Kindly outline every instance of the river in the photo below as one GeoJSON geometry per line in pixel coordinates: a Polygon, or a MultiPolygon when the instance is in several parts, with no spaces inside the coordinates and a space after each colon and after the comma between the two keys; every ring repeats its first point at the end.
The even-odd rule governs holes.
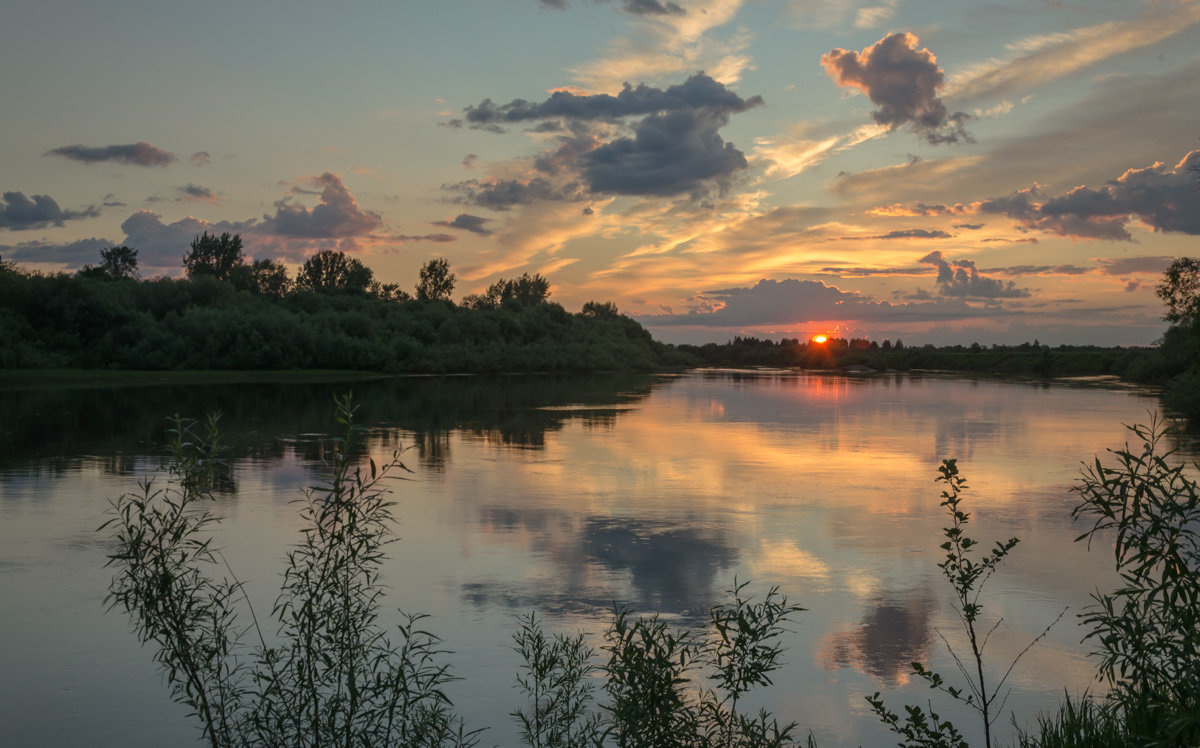
{"type": "MultiPolygon", "coordinates": [[[[168,415],[221,411],[232,473],[217,501],[217,541],[262,616],[278,592],[284,556],[302,528],[295,499],[317,481],[327,435],[334,431],[332,395],[352,387],[371,435],[366,452],[383,462],[398,448],[411,473],[393,483],[397,534],[384,568],[389,607],[430,614],[427,627],[441,635],[458,676],[449,693],[471,727],[486,727],[483,745],[512,745],[517,731],[508,715],[520,702],[512,682],[518,663],[510,640],[517,616],[536,609],[552,630],[585,631],[597,647],[614,604],[667,615],[680,626],[695,626],[737,578],[759,593],[774,584],[802,607],[783,639],[786,665],[755,702],[813,731],[821,745],[894,745],[862,697],[881,690],[894,710],[936,695],[909,673],[911,661],[927,661],[953,679],[954,669],[938,632],[959,642],[949,588],[937,567],[945,519],[934,480],[940,459],[955,457],[969,482],[970,534],[988,542],[1015,536],[1022,540],[986,589],[982,620],[1003,618],[988,652],[995,673],[1068,607],[1066,615],[1012,672],[1012,695],[999,722],[1007,734],[1010,711],[1021,724],[1092,684],[1093,666],[1076,619],[1094,590],[1115,585],[1109,548],[1077,545],[1071,515],[1081,463],[1126,442],[1125,423],[1146,422],[1158,405],[1151,392],[1078,383],[1036,383],[923,375],[844,376],[777,371],[700,371],[676,376],[398,378],[337,385],[311,384],[11,389],[0,392],[0,742],[7,746],[153,746],[185,744],[199,736],[119,611],[105,612],[107,536],[97,532],[111,500],[162,468],[168,415]]],[[[975,734],[965,714],[947,706],[939,710],[975,734]]]]}

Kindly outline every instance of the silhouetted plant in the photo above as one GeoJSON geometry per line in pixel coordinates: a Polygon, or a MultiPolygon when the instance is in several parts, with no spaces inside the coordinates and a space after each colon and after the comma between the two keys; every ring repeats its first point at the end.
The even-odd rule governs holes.
{"type": "Polygon", "coordinates": [[[1186,464],[1170,461],[1175,452],[1162,444],[1169,430],[1157,417],[1148,426],[1136,425],[1128,428],[1143,444],[1112,451],[1117,463],[1108,467],[1098,458],[1085,471],[1077,490],[1082,497],[1074,516],[1094,521],[1091,528],[1077,540],[1112,539],[1114,558],[1123,585],[1114,592],[1093,594],[1094,603],[1082,617],[1092,630],[1085,639],[1099,644],[1099,674],[1110,689],[1108,701],[1121,715],[1130,732],[1145,745],[1195,745],[1200,743],[1200,485],[1185,472],[1186,464]]]}
{"type": "MultiPolygon", "coordinates": [[[[942,461],[937,481],[946,484],[941,494],[942,502],[951,518],[951,526],[944,528],[945,542],[939,547],[946,552],[945,560],[938,565],[954,590],[957,611],[970,649],[970,661],[964,661],[945,636],[939,632],[966,684],[965,688],[948,685],[941,675],[918,662],[912,663],[913,671],[933,688],[941,691],[976,711],[980,716],[986,747],[992,746],[992,727],[1007,698],[1004,686],[1017,663],[1062,617],[1062,613],[1012,660],[1003,675],[995,685],[990,685],[984,665],[984,654],[991,635],[1004,620],[999,618],[986,632],[979,625],[979,616],[983,609],[980,599],[983,587],[1007,555],[1020,541],[1015,537],[997,544],[988,552],[975,559],[972,549],[980,543],[964,533],[971,515],[961,509],[961,494],[967,487],[966,479],[960,476],[955,459],[942,461]]],[[[927,710],[919,706],[906,706],[907,717],[902,718],[888,708],[878,692],[866,698],[876,715],[890,730],[905,739],[901,746],[967,746],[960,731],[949,720],[942,720],[929,703],[927,710]]]]}
{"type": "Polygon", "coordinates": [[[103,527],[113,527],[117,548],[108,562],[117,569],[110,589],[109,604],[127,611],[142,642],[153,644],[175,698],[191,708],[200,721],[204,739],[213,746],[468,746],[476,743],[476,733],[466,731],[442,689],[451,679],[437,637],[418,628],[421,616],[405,616],[396,645],[376,626],[383,597],[378,570],[390,535],[391,507],[379,482],[394,468],[403,469],[398,453],[382,468],[371,459],[366,469],[355,466],[351,455],[364,430],[353,423],[354,408],[348,397],[338,401],[338,422],[347,429],[347,437],[334,439],[323,484],[306,493],[302,515],[308,522],[299,545],[289,554],[283,587],[273,611],[282,645],[269,645],[242,587],[204,532],[216,518],[208,511],[213,477],[221,470],[216,416],[200,430],[194,422],[175,418],[172,475],[166,488],[155,489],[152,479],[142,482],[141,492],[114,500],[112,517],[103,527]],[[236,612],[243,601],[252,619],[239,625],[236,612]],[[219,566],[229,574],[218,581],[206,574],[219,566]],[[242,632],[256,636],[254,645],[241,641],[242,632]]]}
{"type": "Polygon", "coordinates": [[[600,667],[591,662],[595,654],[579,637],[546,637],[536,617],[525,617],[516,636],[517,648],[526,662],[517,682],[534,703],[515,712],[526,744],[533,746],[616,746],[627,748],[686,746],[692,748],[792,746],[796,723],[781,724],[763,709],[751,715],[739,710],[739,699],[754,687],[771,685],[771,674],[779,667],[782,650],[778,639],[789,616],[804,609],[791,604],[773,587],[759,603],[743,595],[747,585],[735,583],[728,602],[711,609],[705,633],[676,629],[657,616],[637,617],[617,608],[605,637],[608,660],[600,667]],[[592,675],[601,675],[608,698],[598,712],[592,709],[592,675]]]}

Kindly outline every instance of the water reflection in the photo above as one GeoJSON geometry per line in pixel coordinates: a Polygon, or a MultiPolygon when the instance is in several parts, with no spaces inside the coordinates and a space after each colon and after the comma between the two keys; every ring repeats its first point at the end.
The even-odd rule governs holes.
{"type": "Polygon", "coordinates": [[[502,446],[529,449],[544,449],[547,433],[560,431],[568,421],[583,420],[590,428],[614,423],[624,408],[647,397],[663,379],[645,375],[414,378],[377,379],[331,384],[266,384],[32,389],[28,388],[0,390],[0,473],[15,468],[52,476],[78,470],[84,456],[101,455],[113,474],[125,474],[139,455],[161,456],[171,413],[197,418],[219,411],[222,415],[222,434],[236,460],[277,461],[297,450],[302,460],[320,460],[324,447],[310,435],[337,433],[332,404],[334,395],[353,390],[361,422],[405,431],[415,440],[420,465],[431,470],[443,470],[449,458],[449,434],[460,431],[502,446]]]}
{"type": "Polygon", "coordinates": [[[672,522],[628,517],[588,516],[580,518],[564,511],[489,505],[480,511],[480,521],[484,531],[526,538],[532,552],[547,559],[555,568],[550,578],[533,581],[473,581],[462,585],[464,600],[477,608],[497,605],[518,610],[537,609],[562,613],[604,615],[616,605],[640,612],[658,612],[693,620],[703,619],[715,601],[714,591],[740,554],[725,531],[698,526],[698,518],[689,515],[672,522]]]}
{"type": "Polygon", "coordinates": [[[892,593],[869,600],[862,619],[856,626],[831,632],[820,642],[817,660],[826,671],[848,666],[875,677],[888,687],[906,684],[912,674],[911,662],[928,662],[933,632],[931,618],[936,606],[930,591],[924,587],[892,593]]]}

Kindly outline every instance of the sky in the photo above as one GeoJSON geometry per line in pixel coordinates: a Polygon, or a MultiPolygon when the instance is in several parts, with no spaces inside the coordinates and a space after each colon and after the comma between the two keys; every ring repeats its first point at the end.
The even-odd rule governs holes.
{"type": "Polygon", "coordinates": [[[1200,102],[1200,0],[479,0],[306,2],[9,0],[0,38],[0,258],[44,273],[77,269],[117,243],[137,248],[143,276],[178,276],[190,241],[202,232],[240,232],[249,256],[280,259],[293,269],[322,248],[358,256],[383,281],[413,286],[422,263],[445,256],[457,278],[456,296],[479,292],[498,279],[539,272],[552,282],[552,299],[575,311],[588,300],[612,301],[666,342],[723,342],[736,335],[804,338],[818,333],[919,343],[1152,344],[1166,328],[1154,286],[1173,257],[1200,256],[1200,102]]]}

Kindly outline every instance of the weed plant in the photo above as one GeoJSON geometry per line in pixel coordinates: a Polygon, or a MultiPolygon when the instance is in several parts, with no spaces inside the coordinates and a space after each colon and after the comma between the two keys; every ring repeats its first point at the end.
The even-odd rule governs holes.
{"type": "Polygon", "coordinates": [[[383,596],[378,570],[390,535],[391,511],[381,482],[393,469],[404,469],[397,452],[389,464],[355,468],[351,455],[364,430],[353,423],[354,407],[348,397],[337,401],[338,419],[347,436],[334,440],[322,482],[303,497],[301,515],[308,521],[298,545],[288,554],[283,586],[272,612],[279,644],[271,645],[240,584],[211,541],[213,484],[223,471],[216,415],[202,425],[177,417],[173,420],[173,458],[166,487],[144,480],[139,492],[117,498],[105,527],[111,527],[117,547],[108,562],[116,569],[107,601],[128,613],[141,642],[156,645],[156,656],[176,700],[188,706],[200,724],[204,741],[215,748],[227,746],[472,746],[478,734],[467,731],[442,689],[452,680],[437,637],[420,628],[421,616],[406,616],[394,641],[377,625],[383,596]],[[243,610],[251,620],[238,620],[243,610]]]}
{"type": "MultiPolygon", "coordinates": [[[[1007,695],[1004,686],[1019,660],[1040,640],[1061,617],[1062,613],[1012,660],[998,681],[990,682],[984,662],[984,654],[992,634],[1004,620],[998,619],[986,629],[981,625],[980,617],[983,607],[980,600],[984,585],[1019,541],[1018,537],[996,543],[990,551],[976,557],[974,549],[979,543],[964,532],[971,515],[962,509],[962,493],[967,487],[966,479],[959,474],[956,459],[942,461],[937,481],[944,484],[941,506],[946,508],[952,523],[943,530],[946,540],[940,547],[945,553],[945,560],[937,565],[954,590],[956,608],[969,649],[969,655],[960,655],[945,636],[939,632],[966,686],[949,685],[942,675],[917,662],[911,663],[914,673],[929,683],[930,687],[941,691],[978,712],[986,747],[991,748],[993,740],[992,728],[1004,705],[1007,695]]],[[[955,747],[968,745],[960,730],[951,722],[940,717],[929,703],[927,709],[917,705],[907,705],[905,718],[888,708],[877,691],[866,699],[880,721],[903,739],[901,746],[955,747]]]]}

